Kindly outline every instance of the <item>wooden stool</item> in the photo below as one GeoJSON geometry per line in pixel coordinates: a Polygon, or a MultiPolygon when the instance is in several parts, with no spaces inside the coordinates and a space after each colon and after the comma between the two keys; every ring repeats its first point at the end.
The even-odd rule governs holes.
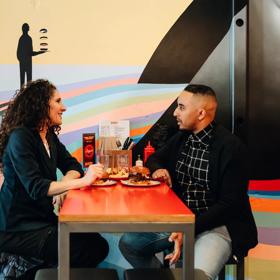
{"type": "MultiPolygon", "coordinates": [[[[116,270],[112,269],[86,268],[71,268],[70,271],[70,279],[73,280],[119,280],[116,270]]],[[[55,268],[50,268],[48,269],[42,269],[38,270],[35,276],[35,280],[57,280],[58,278],[58,270],[55,268]]]]}
{"type": "Polygon", "coordinates": [[[236,274],[236,280],[244,280],[245,275],[244,270],[244,258],[240,258],[237,262],[232,256],[225,265],[219,274],[218,280],[225,280],[226,270],[226,266],[230,265],[234,265],[235,266],[236,274]]]}
{"type": "Polygon", "coordinates": [[[142,268],[144,269],[138,268],[140,269],[129,269],[124,272],[124,280],[181,280],[182,278],[182,269],[174,268],[176,269],[162,268],[142,268]]]}
{"type": "MultiPolygon", "coordinates": [[[[182,279],[182,269],[180,268],[171,269],[165,268],[147,268],[145,269],[129,269],[125,271],[124,275],[124,279],[127,280],[158,280],[156,279],[165,280],[178,280],[182,279]]],[[[219,274],[218,279],[221,280],[225,280],[225,275],[226,266],[230,265],[234,265],[236,268],[236,280],[244,280],[244,258],[239,259],[238,261],[231,257],[225,265],[219,274]]]]}

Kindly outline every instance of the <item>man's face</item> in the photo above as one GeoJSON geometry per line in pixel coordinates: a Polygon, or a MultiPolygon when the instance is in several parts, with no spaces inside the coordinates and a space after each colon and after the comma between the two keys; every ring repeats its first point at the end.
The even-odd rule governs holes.
{"type": "Polygon", "coordinates": [[[173,114],[176,119],[179,126],[179,129],[184,130],[195,131],[198,120],[199,113],[198,106],[196,98],[192,93],[185,91],[183,91],[178,98],[177,103],[177,107],[174,112],[173,114]]]}

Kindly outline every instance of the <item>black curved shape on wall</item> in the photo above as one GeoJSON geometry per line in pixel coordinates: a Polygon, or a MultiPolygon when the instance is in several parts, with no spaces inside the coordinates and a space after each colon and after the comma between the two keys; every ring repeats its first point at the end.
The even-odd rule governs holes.
{"type": "Polygon", "coordinates": [[[253,168],[252,177],[256,179],[280,179],[280,123],[279,119],[280,105],[280,81],[279,77],[280,69],[279,59],[280,55],[280,37],[279,32],[280,18],[271,14],[279,15],[280,11],[279,0],[250,0],[248,5],[249,19],[249,30],[247,38],[249,53],[248,57],[247,94],[247,125],[244,130],[247,134],[248,145],[253,168]]]}
{"type": "MultiPolygon", "coordinates": [[[[225,0],[194,0],[183,13],[171,28],[158,46],[144,70],[140,78],[138,83],[189,83],[212,52],[221,41],[228,31],[230,27],[233,15],[239,12],[247,4],[247,0],[235,1],[233,8],[233,1],[225,0]]],[[[176,99],[172,104],[156,123],[143,137],[136,145],[133,152],[133,158],[135,161],[137,155],[142,153],[144,148],[150,139],[155,148],[159,148],[178,129],[177,124],[173,116],[173,112],[176,107],[176,99]]]]}
{"type": "Polygon", "coordinates": [[[240,11],[245,6],[247,1],[241,0],[235,2],[235,10],[233,12],[232,1],[228,0],[194,0],[171,28],[161,42],[153,54],[139,79],[139,83],[189,83],[211,53],[217,46],[228,31],[232,20],[232,15],[240,11]]]}

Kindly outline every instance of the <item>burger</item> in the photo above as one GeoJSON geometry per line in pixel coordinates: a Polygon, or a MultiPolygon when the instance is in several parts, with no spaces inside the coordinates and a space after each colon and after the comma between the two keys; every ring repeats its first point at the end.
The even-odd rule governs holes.
{"type": "Polygon", "coordinates": [[[151,179],[150,176],[150,171],[147,167],[139,166],[134,166],[130,168],[130,173],[129,171],[130,177],[130,182],[137,183],[137,182],[146,181],[151,179]]]}

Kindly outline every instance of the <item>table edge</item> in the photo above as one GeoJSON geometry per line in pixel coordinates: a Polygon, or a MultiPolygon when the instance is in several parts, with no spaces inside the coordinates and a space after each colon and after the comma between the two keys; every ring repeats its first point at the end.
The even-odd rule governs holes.
{"type": "Polygon", "coordinates": [[[153,223],[156,222],[164,222],[169,223],[167,222],[190,223],[194,223],[195,219],[195,215],[193,214],[189,214],[187,215],[132,215],[78,215],[60,215],[59,218],[59,222],[132,222],[136,223],[149,222],[153,223]]]}

